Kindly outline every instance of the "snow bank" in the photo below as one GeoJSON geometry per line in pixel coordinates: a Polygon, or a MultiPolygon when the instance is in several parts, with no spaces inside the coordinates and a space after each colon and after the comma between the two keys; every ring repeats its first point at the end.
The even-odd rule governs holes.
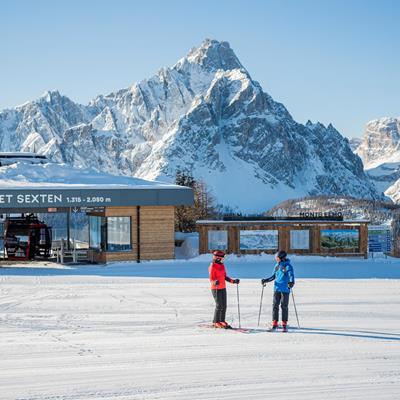
{"type": "Polygon", "coordinates": [[[187,233],[175,232],[175,239],[183,241],[182,245],[175,248],[175,255],[177,259],[189,259],[197,257],[199,254],[199,233],[187,233]]]}
{"type": "MultiPolygon", "coordinates": [[[[27,264],[18,264],[0,268],[0,275],[89,275],[137,277],[192,278],[208,278],[208,267],[211,260],[211,255],[201,255],[191,259],[182,259],[159,261],[145,261],[140,263],[130,262],[117,262],[108,264],[104,266],[95,266],[91,265],[67,267],[51,263],[42,263],[38,262],[27,264]]],[[[297,256],[293,255],[290,258],[295,269],[296,278],[327,279],[371,279],[375,278],[388,279],[400,279],[400,260],[395,258],[377,259],[342,258],[311,256],[297,256]]],[[[259,279],[271,275],[275,262],[272,255],[262,254],[264,255],[251,255],[239,257],[231,255],[227,256],[225,264],[229,274],[244,279],[259,279]]]]}

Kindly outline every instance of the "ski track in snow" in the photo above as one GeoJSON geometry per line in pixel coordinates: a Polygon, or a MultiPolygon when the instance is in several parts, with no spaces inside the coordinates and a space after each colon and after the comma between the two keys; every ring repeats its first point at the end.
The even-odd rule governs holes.
{"type": "MultiPolygon", "coordinates": [[[[52,274],[43,269],[41,273],[12,274],[13,268],[1,270],[0,297],[0,388],[0,400],[130,400],[244,399],[291,398],[308,400],[333,399],[400,399],[400,279],[297,279],[295,297],[302,328],[297,331],[292,302],[290,306],[291,331],[287,334],[263,332],[270,321],[272,286],[267,286],[264,293],[261,331],[245,334],[236,332],[201,328],[198,324],[210,321],[214,307],[207,280],[203,278],[159,278],[124,276],[56,274],[52,274]]],[[[259,279],[243,279],[240,284],[241,322],[242,327],[256,328],[261,290],[259,279]]],[[[229,285],[227,321],[237,326],[236,286],[229,285]]],[[[153,263],[143,264],[151,271],[153,263]]],[[[235,269],[249,268],[249,263],[235,269]]]]}

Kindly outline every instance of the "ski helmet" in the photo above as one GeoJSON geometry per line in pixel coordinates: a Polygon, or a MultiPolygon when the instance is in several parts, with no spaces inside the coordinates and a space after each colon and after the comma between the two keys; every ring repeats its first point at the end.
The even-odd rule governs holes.
{"type": "Polygon", "coordinates": [[[282,260],[286,259],[287,255],[287,253],[283,250],[278,251],[275,255],[275,257],[280,258],[278,259],[282,260]]]}
{"type": "Polygon", "coordinates": [[[217,258],[224,258],[225,256],[225,252],[220,250],[215,251],[213,252],[213,256],[217,258]]]}

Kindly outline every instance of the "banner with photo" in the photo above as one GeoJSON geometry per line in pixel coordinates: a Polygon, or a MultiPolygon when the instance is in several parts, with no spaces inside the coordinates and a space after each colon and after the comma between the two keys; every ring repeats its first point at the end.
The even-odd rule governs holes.
{"type": "Polygon", "coordinates": [[[240,230],[240,250],[278,250],[278,230],[240,230]]]}
{"type": "Polygon", "coordinates": [[[359,230],[321,230],[321,248],[325,249],[342,248],[359,248],[359,230]]]}

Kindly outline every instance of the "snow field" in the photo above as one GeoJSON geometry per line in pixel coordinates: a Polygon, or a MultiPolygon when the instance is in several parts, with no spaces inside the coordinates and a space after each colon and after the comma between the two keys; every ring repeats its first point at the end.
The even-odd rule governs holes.
{"type": "MultiPolygon", "coordinates": [[[[264,293],[262,325],[259,331],[248,334],[197,327],[199,323],[210,321],[215,307],[205,278],[159,278],[123,276],[111,267],[103,267],[103,271],[86,275],[83,267],[76,276],[64,269],[59,276],[46,269],[12,276],[13,269],[1,270],[0,319],[0,368],[0,400],[61,400],[212,399],[264,399],[277,397],[303,399],[397,399],[400,392],[400,281],[395,279],[298,279],[295,288],[295,297],[302,329],[285,334],[264,332],[266,324],[270,321],[272,286],[266,286],[264,293]]],[[[261,291],[259,279],[243,279],[240,285],[241,315],[242,326],[256,328],[261,291]]],[[[236,287],[228,285],[228,321],[237,326],[236,287]]],[[[155,274],[157,263],[147,263],[140,266],[155,274]]],[[[290,326],[297,326],[291,302],[290,307],[290,326]]],[[[133,265],[126,264],[125,268],[134,269],[133,265]]]]}

